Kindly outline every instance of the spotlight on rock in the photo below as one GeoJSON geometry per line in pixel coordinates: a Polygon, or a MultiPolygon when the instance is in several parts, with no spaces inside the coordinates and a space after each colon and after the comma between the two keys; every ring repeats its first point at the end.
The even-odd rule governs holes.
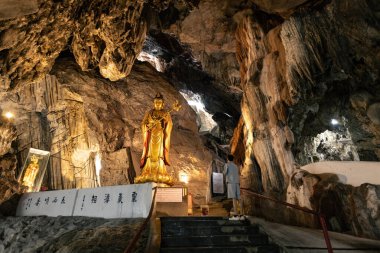
{"type": "Polygon", "coordinates": [[[338,120],[334,119],[332,119],[331,122],[332,125],[336,125],[339,124],[338,120]]]}
{"type": "Polygon", "coordinates": [[[11,119],[14,118],[14,114],[11,112],[7,112],[3,115],[9,120],[11,119]]]}
{"type": "Polygon", "coordinates": [[[180,173],[179,177],[179,181],[184,183],[187,184],[188,184],[189,180],[189,176],[185,173],[180,173]]]}

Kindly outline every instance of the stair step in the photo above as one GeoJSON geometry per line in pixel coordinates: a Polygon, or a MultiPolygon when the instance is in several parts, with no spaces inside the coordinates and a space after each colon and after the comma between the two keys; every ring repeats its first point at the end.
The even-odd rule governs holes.
{"type": "Polygon", "coordinates": [[[168,248],[162,248],[159,253],[279,253],[281,252],[278,246],[274,245],[263,245],[261,246],[249,246],[243,247],[239,246],[235,247],[190,247],[184,248],[180,247],[168,248]]]}
{"type": "Polygon", "coordinates": [[[161,232],[164,235],[168,237],[173,236],[173,237],[178,236],[191,236],[198,235],[196,236],[217,235],[222,235],[245,234],[259,234],[259,227],[257,226],[242,225],[236,226],[238,225],[222,226],[188,226],[172,226],[163,226],[161,232]]]}
{"type": "Polygon", "coordinates": [[[168,227],[200,227],[219,226],[224,226],[249,225],[249,222],[246,220],[234,220],[222,219],[218,220],[207,219],[203,220],[161,220],[161,225],[163,228],[168,227]]]}
{"type": "Polygon", "coordinates": [[[268,244],[268,236],[260,234],[252,235],[240,234],[235,235],[219,235],[197,236],[171,237],[162,236],[161,241],[161,248],[170,247],[185,247],[216,246],[237,246],[248,245],[252,246],[263,245],[268,244]]]}
{"type": "Polygon", "coordinates": [[[168,216],[166,217],[161,217],[160,219],[163,221],[173,221],[173,220],[177,221],[186,220],[184,221],[195,220],[228,220],[228,217],[216,216],[168,216]]]}

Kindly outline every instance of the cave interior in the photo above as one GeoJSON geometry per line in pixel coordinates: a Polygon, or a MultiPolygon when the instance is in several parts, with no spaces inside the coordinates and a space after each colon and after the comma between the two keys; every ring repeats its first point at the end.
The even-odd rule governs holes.
{"type": "MultiPolygon", "coordinates": [[[[330,230],[380,240],[380,234],[380,25],[380,6],[376,0],[278,0],[187,0],[105,1],[16,0],[0,2],[0,172],[1,178],[0,201],[4,202],[20,191],[18,179],[31,148],[50,151],[50,158],[42,182],[43,189],[54,190],[132,184],[135,177],[141,174],[140,161],[143,144],[141,122],[158,91],[163,94],[166,109],[177,99],[183,107],[172,114],[173,126],[170,151],[171,166],[166,168],[194,197],[194,206],[212,202],[215,196],[211,188],[213,172],[222,172],[227,155],[231,153],[240,169],[240,186],[264,195],[324,213],[330,230]]],[[[243,196],[248,213],[288,224],[313,227],[315,222],[309,216],[297,215],[286,209],[275,211],[270,203],[260,203],[249,197],[243,196]]]]}

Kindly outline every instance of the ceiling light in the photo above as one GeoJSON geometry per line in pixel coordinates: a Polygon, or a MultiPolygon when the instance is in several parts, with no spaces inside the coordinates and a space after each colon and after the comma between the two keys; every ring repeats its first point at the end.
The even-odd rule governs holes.
{"type": "Polygon", "coordinates": [[[338,120],[334,119],[332,119],[331,122],[332,125],[337,125],[339,123],[338,120]]]}

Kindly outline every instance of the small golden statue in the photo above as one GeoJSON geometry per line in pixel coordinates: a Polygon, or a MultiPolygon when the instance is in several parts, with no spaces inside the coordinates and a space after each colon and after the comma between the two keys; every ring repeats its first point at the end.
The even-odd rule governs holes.
{"type": "Polygon", "coordinates": [[[154,109],[150,110],[146,113],[142,122],[142,129],[144,144],[143,151],[140,163],[140,167],[142,171],[141,175],[135,178],[134,182],[137,183],[151,182],[162,183],[170,186],[174,184],[175,180],[167,173],[165,165],[170,166],[169,157],[170,139],[172,127],[172,122],[170,114],[173,110],[178,111],[181,107],[177,100],[173,105],[172,109],[168,111],[164,111],[164,101],[163,96],[158,92],[154,99],[154,109]]]}
{"type": "Polygon", "coordinates": [[[24,177],[23,175],[22,181],[22,185],[26,186],[28,187],[27,192],[30,192],[34,186],[34,182],[37,174],[39,170],[39,162],[38,164],[39,159],[36,155],[32,155],[30,159],[31,162],[25,170],[24,177]]]}

